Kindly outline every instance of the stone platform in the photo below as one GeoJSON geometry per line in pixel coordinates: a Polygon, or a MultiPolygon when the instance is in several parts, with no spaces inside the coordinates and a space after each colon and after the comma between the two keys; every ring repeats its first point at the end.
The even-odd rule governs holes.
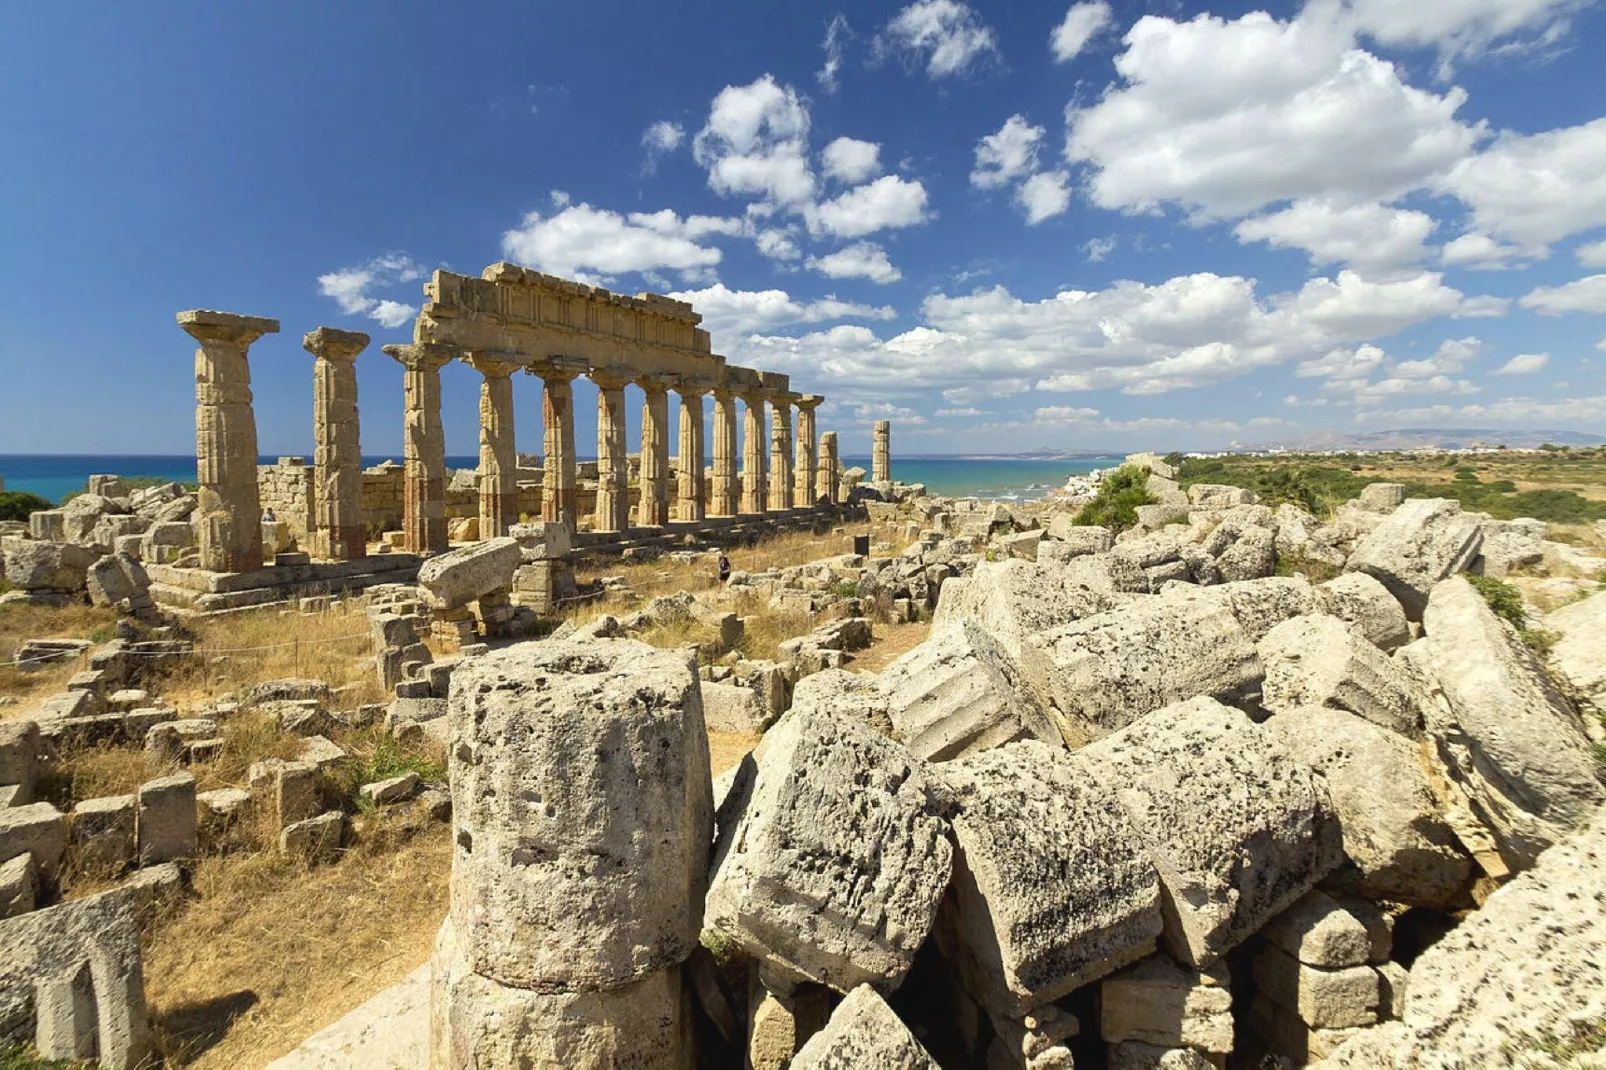
{"type": "Polygon", "coordinates": [[[572,537],[570,560],[577,561],[619,556],[629,551],[654,549],[665,551],[693,546],[714,547],[737,545],[785,531],[806,530],[864,518],[863,506],[845,504],[707,518],[695,521],[672,520],[664,525],[648,527],[634,526],[619,532],[577,532],[572,537]]]}
{"type": "Polygon", "coordinates": [[[356,591],[379,584],[413,582],[422,560],[413,554],[392,553],[373,555],[345,562],[282,564],[246,572],[231,573],[153,564],[145,566],[151,579],[150,596],[169,609],[206,613],[280,603],[310,596],[356,591]]]}

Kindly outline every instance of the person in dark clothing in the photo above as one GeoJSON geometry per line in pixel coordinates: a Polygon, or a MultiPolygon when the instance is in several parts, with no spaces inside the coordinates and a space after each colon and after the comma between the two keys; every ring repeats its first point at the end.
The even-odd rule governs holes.
{"type": "Polygon", "coordinates": [[[719,580],[722,585],[728,582],[731,572],[731,564],[727,555],[722,552],[719,557],[718,562],[718,566],[719,580]]]}

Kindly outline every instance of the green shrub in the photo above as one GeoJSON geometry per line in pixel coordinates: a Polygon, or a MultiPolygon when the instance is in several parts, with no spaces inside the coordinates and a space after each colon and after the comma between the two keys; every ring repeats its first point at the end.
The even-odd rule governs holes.
{"type": "Polygon", "coordinates": [[[54,508],[53,504],[39,495],[21,491],[0,492],[0,521],[19,521],[26,522],[31,513],[54,508]]]}
{"type": "Polygon", "coordinates": [[[90,1062],[53,1060],[42,1058],[31,1045],[3,1041],[0,1045],[0,1070],[70,1070],[88,1070],[97,1064],[90,1062]]]}
{"type": "Polygon", "coordinates": [[[1470,574],[1465,577],[1484,599],[1494,613],[1520,631],[1525,628],[1527,623],[1520,592],[1513,585],[1492,577],[1470,574]]]}
{"type": "Polygon", "coordinates": [[[1149,470],[1133,466],[1122,466],[1104,478],[1098,492],[1074,517],[1072,523],[1081,526],[1103,526],[1115,531],[1125,530],[1137,524],[1136,507],[1154,503],[1155,499],[1147,489],[1149,470]]]}

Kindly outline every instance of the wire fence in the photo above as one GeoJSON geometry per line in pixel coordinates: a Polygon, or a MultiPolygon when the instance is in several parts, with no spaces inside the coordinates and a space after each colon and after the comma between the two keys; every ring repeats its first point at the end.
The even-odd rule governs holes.
{"type": "MultiPolygon", "coordinates": [[[[372,638],[372,632],[366,631],[342,636],[313,639],[298,639],[281,643],[229,648],[190,647],[172,650],[122,650],[122,655],[132,657],[183,657],[202,656],[209,657],[290,648],[316,647],[359,638],[372,638]]],[[[0,668],[11,667],[38,666],[85,657],[89,652],[88,648],[78,651],[55,651],[43,652],[33,657],[0,662],[0,668]]]]}

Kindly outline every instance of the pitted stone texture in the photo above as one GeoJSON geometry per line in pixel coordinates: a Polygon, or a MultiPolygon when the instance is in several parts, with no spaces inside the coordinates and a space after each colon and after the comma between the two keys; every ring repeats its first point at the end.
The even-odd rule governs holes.
{"type": "Polygon", "coordinates": [[[451,905],[464,953],[475,970],[504,983],[544,988],[616,988],[678,964],[697,946],[712,824],[711,776],[696,668],[685,652],[661,651],[630,641],[523,643],[463,662],[454,673],[449,702],[451,783],[456,840],[451,905]]]}
{"type": "Polygon", "coordinates": [[[1342,861],[1338,825],[1324,784],[1279,744],[1271,733],[1241,713],[1204,696],[1167,707],[1072,755],[1092,775],[1113,786],[1161,879],[1167,949],[1183,963],[1208,966],[1307,891],[1342,861]]]}
{"type": "Polygon", "coordinates": [[[813,1036],[799,1051],[791,1063],[792,1070],[939,1070],[936,1062],[875,990],[868,985],[862,985],[850,992],[833,1013],[825,1028],[813,1036]]]}
{"type": "Polygon", "coordinates": [[[1320,1029],[1339,1029],[1376,1025],[1382,996],[1381,977],[1369,964],[1330,969],[1304,964],[1273,943],[1261,948],[1254,960],[1253,972],[1261,995],[1289,1011],[1295,1012],[1306,1025],[1320,1029]]]}
{"type": "Polygon", "coordinates": [[[1150,952],[1161,930],[1160,889],[1153,864],[1104,776],[1094,768],[1076,763],[1065,750],[1030,740],[938,765],[932,773],[959,847],[952,901],[960,970],[968,988],[993,1014],[1016,1018],[1150,952]]]}
{"type": "Polygon", "coordinates": [[[1381,926],[1381,913],[1371,919],[1358,916],[1336,900],[1319,890],[1313,890],[1269,923],[1262,932],[1267,939],[1300,962],[1328,969],[1365,965],[1386,958],[1389,948],[1389,935],[1385,927],[1381,935],[1368,926],[1368,919],[1381,926]]]}
{"type": "Polygon", "coordinates": [[[790,709],[835,715],[863,723],[880,733],[894,739],[900,738],[888,714],[888,700],[876,676],[839,669],[826,669],[801,678],[794,687],[790,709]]]}
{"type": "Polygon", "coordinates": [[[1252,642],[1258,643],[1272,628],[1294,617],[1315,612],[1318,604],[1315,591],[1303,576],[1271,577],[1230,582],[1206,587],[1178,586],[1165,591],[1165,598],[1180,601],[1194,600],[1220,606],[1232,614],[1252,642]]]}
{"type": "Polygon", "coordinates": [[[1424,616],[1428,668],[1445,704],[1427,703],[1428,726],[1451,773],[1500,843],[1502,855],[1513,869],[1527,868],[1540,852],[1586,819],[1604,799],[1593,756],[1579,720],[1557,694],[1533,654],[1509,626],[1496,617],[1470,583],[1458,577],[1435,586],[1424,616]]]}
{"type": "Polygon", "coordinates": [[[30,720],[0,721],[0,786],[12,785],[17,788],[10,801],[9,806],[25,805],[33,801],[33,788],[37,774],[42,743],[37,723],[30,720]]]}
{"type": "Polygon", "coordinates": [[[1016,559],[979,563],[970,578],[944,583],[933,619],[933,631],[965,618],[976,622],[1009,653],[1019,659],[1030,634],[1085,618],[1109,608],[1109,600],[1071,581],[1063,569],[1016,559]]]}
{"type": "Polygon", "coordinates": [[[1601,710],[1606,710],[1606,593],[1597,593],[1590,597],[1555,610],[1544,617],[1543,628],[1560,636],[1551,649],[1549,660],[1551,666],[1569,681],[1574,688],[1601,710]]]}
{"type": "Polygon", "coordinates": [[[1226,1053],[1234,1050],[1234,1030],[1231,1012],[1232,996],[1227,968],[1219,965],[1203,971],[1182,967],[1164,954],[1156,954],[1105,979],[1101,987],[1100,1036],[1109,1043],[1136,1042],[1168,1047],[1191,1046],[1207,1052],[1226,1053]]]}
{"type": "Polygon", "coordinates": [[[1109,1046],[1108,1055],[1108,1070],[1213,1070],[1213,1065],[1204,1054],[1193,1048],[1179,1048],[1158,1046],[1135,1041],[1127,1041],[1109,1046]]]}
{"type": "Polygon", "coordinates": [[[1337,876],[1343,885],[1357,894],[1443,909],[1458,901],[1472,876],[1472,865],[1443,815],[1448,804],[1430,772],[1429,745],[1408,739],[1344,711],[1315,707],[1282,711],[1264,726],[1291,755],[1323,776],[1338,816],[1345,853],[1352,864],[1337,876]]]}
{"type": "Polygon", "coordinates": [[[890,719],[904,743],[916,756],[929,761],[943,761],[1029,737],[1058,745],[1061,734],[1037,701],[1018,664],[978,622],[963,619],[941,629],[884,669],[880,677],[890,719]]]}
{"type": "Polygon", "coordinates": [[[1148,600],[1041,633],[1032,639],[1047,659],[1052,700],[1065,719],[1062,730],[1073,747],[1109,734],[1169,704],[1201,695],[1253,709],[1258,705],[1263,674],[1260,659],[1243,628],[1228,611],[1206,601],[1159,599],[1148,600]]]}
{"type": "Polygon", "coordinates": [[[550,992],[505,986],[470,969],[447,920],[437,941],[431,977],[430,1067],[434,1070],[487,1070],[506,1067],[561,1067],[567,1070],[681,1070],[691,1064],[689,1017],[678,967],[654,971],[625,986],[599,991],[586,989],[550,992]]]}
{"type": "Polygon", "coordinates": [[[1346,572],[1362,572],[1374,576],[1398,599],[1410,620],[1421,620],[1432,588],[1442,580],[1467,568],[1477,556],[1481,542],[1481,519],[1463,512],[1460,502],[1444,499],[1412,499],[1401,505],[1356,545],[1345,566],[1346,572]]]}
{"type": "Polygon", "coordinates": [[[706,904],[708,924],[732,936],[777,976],[825,984],[844,992],[868,982],[889,990],[898,986],[931,927],[940,898],[947,887],[952,855],[944,822],[931,811],[922,767],[906,750],[859,723],[829,715],[799,711],[788,714],[768,732],[753,753],[753,764],[736,784],[725,808],[735,816],[722,824],[706,904]]]}
{"type": "Polygon", "coordinates": [[[14,544],[4,553],[5,579],[14,587],[24,590],[50,590],[79,591],[85,588],[87,570],[98,558],[94,551],[67,543],[22,541],[14,544]]]}
{"type": "Polygon", "coordinates": [[[1306,706],[1321,706],[1348,711],[1380,726],[1407,736],[1420,736],[1421,711],[1409,677],[1405,671],[1338,617],[1314,614],[1291,619],[1273,628],[1257,646],[1266,673],[1262,701],[1265,708],[1278,713],[1306,706]]]}
{"type": "Polygon", "coordinates": [[[518,542],[510,537],[501,537],[453,550],[429,559],[419,570],[418,583],[428,591],[434,604],[445,609],[459,608],[484,595],[511,587],[514,571],[522,564],[522,551],[518,542]]]}
{"type": "Polygon", "coordinates": [[[86,584],[91,601],[98,606],[117,607],[120,603],[133,602],[147,597],[151,580],[139,560],[126,553],[119,553],[100,557],[86,572],[86,584]]]}
{"type": "Polygon", "coordinates": [[[1383,651],[1391,653],[1410,640],[1409,624],[1398,600],[1376,578],[1363,572],[1349,572],[1321,584],[1316,588],[1322,611],[1346,621],[1357,628],[1366,639],[1383,651]]]}
{"type": "Polygon", "coordinates": [[[6,861],[23,854],[31,854],[38,870],[47,883],[53,883],[66,848],[67,838],[67,818],[49,802],[35,802],[27,805],[0,808],[0,861],[6,861]]]}

